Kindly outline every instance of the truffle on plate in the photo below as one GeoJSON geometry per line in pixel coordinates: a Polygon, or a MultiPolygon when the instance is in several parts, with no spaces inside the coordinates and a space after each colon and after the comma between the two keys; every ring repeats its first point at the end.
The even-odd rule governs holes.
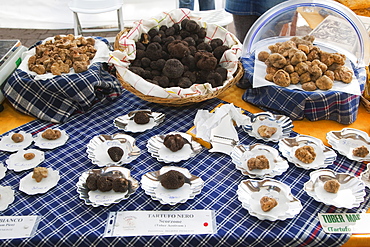
{"type": "Polygon", "coordinates": [[[337,193],[340,187],[340,183],[335,179],[331,179],[327,181],[326,181],[324,185],[324,188],[327,192],[332,193],[337,193]]]}
{"type": "Polygon", "coordinates": [[[129,187],[129,181],[127,179],[123,178],[115,178],[113,181],[112,185],[112,189],[116,192],[124,192],[128,191],[129,187]]]}
{"type": "Polygon", "coordinates": [[[94,191],[98,189],[97,183],[98,179],[99,176],[97,174],[93,173],[89,174],[89,175],[86,180],[86,185],[88,189],[94,191]]]}
{"type": "Polygon", "coordinates": [[[247,161],[247,165],[249,169],[249,170],[260,169],[269,169],[269,160],[263,155],[259,155],[259,156],[251,158],[247,161]]]}
{"type": "Polygon", "coordinates": [[[359,146],[361,147],[357,147],[353,149],[353,155],[355,156],[364,158],[365,157],[369,154],[369,151],[366,146],[359,146]]]}
{"type": "Polygon", "coordinates": [[[262,126],[258,127],[257,131],[260,136],[264,138],[269,138],[276,133],[277,129],[276,127],[271,127],[264,125],[260,125],[262,126]]]}
{"type": "Polygon", "coordinates": [[[26,153],[22,156],[27,160],[30,160],[34,158],[35,156],[35,154],[33,153],[26,153]]]}
{"type": "Polygon", "coordinates": [[[315,160],[316,156],[315,150],[312,146],[306,145],[299,148],[295,151],[295,154],[296,158],[304,163],[308,164],[313,162],[315,160]]]}
{"type": "Polygon", "coordinates": [[[169,134],[164,137],[164,142],[163,140],[164,145],[168,148],[173,152],[175,152],[181,150],[186,142],[185,141],[183,137],[179,134],[169,134]]]}
{"type": "Polygon", "coordinates": [[[136,124],[147,124],[149,122],[150,118],[149,114],[147,112],[139,111],[140,112],[136,112],[133,119],[136,124]]]}
{"type": "Polygon", "coordinates": [[[45,139],[50,140],[55,140],[61,137],[61,132],[58,130],[48,129],[42,133],[42,137],[45,139]]]}
{"type": "Polygon", "coordinates": [[[271,197],[265,196],[264,196],[260,199],[261,209],[265,212],[267,212],[271,210],[278,205],[278,204],[277,200],[271,197]]]}
{"type": "Polygon", "coordinates": [[[112,160],[112,161],[116,162],[120,161],[122,157],[124,154],[124,152],[122,148],[118,147],[110,147],[107,151],[109,156],[112,160]]]}
{"type": "Polygon", "coordinates": [[[171,170],[159,176],[159,180],[162,186],[167,189],[177,189],[183,186],[185,182],[185,176],[180,172],[175,170],[171,170]]]}
{"type": "Polygon", "coordinates": [[[48,169],[44,167],[36,167],[35,169],[34,167],[32,178],[36,180],[36,182],[41,182],[42,179],[47,177],[48,175],[48,169]]]}
{"type": "Polygon", "coordinates": [[[22,142],[24,140],[24,136],[22,134],[18,133],[14,133],[11,137],[11,140],[12,138],[13,142],[18,143],[22,142]]]}

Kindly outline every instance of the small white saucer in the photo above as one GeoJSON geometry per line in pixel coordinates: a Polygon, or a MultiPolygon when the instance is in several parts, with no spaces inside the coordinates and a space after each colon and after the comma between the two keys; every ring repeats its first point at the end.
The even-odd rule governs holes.
{"type": "Polygon", "coordinates": [[[190,135],[185,133],[176,132],[172,132],[164,135],[156,135],[151,137],[148,141],[147,145],[148,151],[152,157],[156,158],[158,161],[167,163],[178,162],[186,160],[193,157],[201,151],[202,147],[198,142],[194,141],[190,135]],[[183,148],[175,152],[173,152],[162,143],[166,135],[170,134],[179,134],[189,142],[183,146],[183,148]]]}
{"type": "MultiPolygon", "coordinates": [[[[65,144],[69,138],[69,136],[64,130],[60,130],[62,136],[55,140],[49,140],[42,137],[42,134],[43,132],[38,133],[34,140],[36,146],[42,149],[53,149],[57,147],[61,146],[65,144]]],[[[54,130],[56,130],[55,128],[54,130]]]]}
{"type": "Polygon", "coordinates": [[[107,166],[127,164],[136,159],[141,153],[140,149],[135,145],[136,139],[126,134],[117,134],[111,135],[100,135],[93,137],[90,141],[87,146],[87,151],[88,157],[92,162],[94,164],[100,167],[104,167],[107,166]],[[108,153],[108,149],[111,147],[119,147],[125,152],[120,160],[116,162],[111,159],[108,153]]]}
{"type": "Polygon", "coordinates": [[[175,205],[179,203],[183,203],[190,199],[193,199],[196,195],[200,194],[201,190],[204,185],[204,181],[199,177],[193,175],[185,168],[173,166],[163,166],[159,171],[149,172],[143,175],[141,181],[141,185],[146,194],[150,196],[154,200],[158,200],[162,204],[175,205]],[[167,189],[162,186],[159,180],[159,176],[171,170],[174,170],[182,173],[190,182],[186,183],[181,187],[177,189],[167,189]]]}
{"type": "Polygon", "coordinates": [[[292,120],[288,117],[284,115],[275,115],[269,112],[262,112],[253,115],[250,120],[250,123],[242,126],[244,131],[249,135],[257,139],[265,141],[278,142],[281,138],[289,137],[293,127],[292,120]],[[270,127],[274,127],[278,130],[272,136],[268,138],[266,137],[262,137],[258,132],[258,128],[263,125],[270,127]]]}
{"type": "Polygon", "coordinates": [[[153,112],[150,110],[136,110],[122,116],[120,116],[114,119],[114,126],[121,130],[128,132],[136,133],[143,132],[147,130],[151,129],[156,126],[163,122],[165,118],[165,114],[157,112],[153,112]],[[137,124],[133,119],[134,115],[138,112],[147,112],[150,117],[149,122],[146,124],[137,124]]]}
{"type": "Polygon", "coordinates": [[[52,188],[57,185],[58,182],[60,178],[59,172],[56,170],[51,169],[53,168],[48,168],[48,175],[47,177],[42,179],[40,182],[36,182],[36,180],[32,178],[33,174],[33,172],[31,172],[20,180],[20,182],[19,189],[29,195],[41,194],[45,193],[52,188]]]}
{"type": "Polygon", "coordinates": [[[14,190],[9,186],[0,186],[0,196],[1,194],[0,203],[0,211],[3,211],[7,209],[9,205],[13,202],[15,198],[14,195],[14,190]]]}
{"type": "Polygon", "coordinates": [[[23,132],[25,131],[19,131],[21,132],[16,132],[23,135],[24,136],[24,140],[22,142],[16,143],[11,139],[12,135],[16,133],[12,132],[8,135],[3,137],[2,138],[0,142],[0,150],[2,151],[11,152],[15,152],[26,148],[31,145],[34,140],[31,134],[27,133],[23,132]]]}
{"type": "Polygon", "coordinates": [[[7,169],[7,166],[6,168],[2,162],[0,162],[0,180],[5,177],[7,169]]]}
{"type": "Polygon", "coordinates": [[[18,172],[34,168],[44,161],[44,152],[34,149],[30,149],[26,150],[21,150],[9,156],[9,158],[5,161],[7,165],[9,170],[13,170],[16,172],[18,172]],[[27,153],[34,153],[35,155],[34,159],[29,160],[25,159],[23,155],[27,153]]]}

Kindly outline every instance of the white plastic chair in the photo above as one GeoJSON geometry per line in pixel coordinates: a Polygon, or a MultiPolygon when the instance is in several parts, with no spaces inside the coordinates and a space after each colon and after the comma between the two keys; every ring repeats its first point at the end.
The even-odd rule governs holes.
{"type": "MultiPolygon", "coordinates": [[[[199,8],[197,1],[199,0],[195,0],[194,9],[192,12],[193,15],[201,17],[203,21],[207,22],[209,24],[215,24],[224,27],[228,27],[226,26],[233,22],[233,18],[231,13],[226,12],[224,8],[225,4],[225,0],[215,0],[216,2],[215,6],[216,5],[214,10],[207,10],[203,11],[197,10],[197,6],[199,8]]],[[[179,4],[178,0],[176,0],[176,8],[179,8],[179,4]]]]}
{"type": "Polygon", "coordinates": [[[71,0],[68,4],[68,6],[74,14],[74,33],[76,36],[88,32],[101,32],[120,31],[123,29],[124,25],[122,11],[123,0],[71,0]],[[86,29],[82,28],[80,20],[77,14],[98,14],[107,12],[112,11],[117,11],[118,24],[118,28],[108,28],[86,29]]]}

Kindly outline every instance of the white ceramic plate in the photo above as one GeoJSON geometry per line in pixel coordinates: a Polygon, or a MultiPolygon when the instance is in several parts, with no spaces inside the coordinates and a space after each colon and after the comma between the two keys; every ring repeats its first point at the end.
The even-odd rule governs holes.
{"type": "Polygon", "coordinates": [[[363,172],[362,172],[360,177],[361,179],[368,188],[370,188],[370,163],[367,164],[367,169],[363,172]]]}
{"type": "Polygon", "coordinates": [[[114,126],[121,130],[134,133],[143,132],[147,130],[151,129],[156,126],[163,122],[165,118],[165,114],[157,112],[153,112],[150,110],[136,110],[122,116],[120,116],[114,119],[114,126]],[[138,112],[140,112],[141,111],[146,112],[149,114],[150,118],[149,123],[145,124],[137,124],[133,119],[134,115],[138,112]]]}
{"type": "Polygon", "coordinates": [[[14,194],[14,190],[9,186],[0,186],[0,193],[1,197],[0,202],[0,211],[3,211],[8,208],[8,207],[14,200],[15,199],[14,194]]]}
{"type": "Polygon", "coordinates": [[[33,172],[31,172],[20,180],[20,182],[19,189],[29,195],[41,194],[45,193],[52,188],[57,185],[58,182],[60,178],[59,172],[56,170],[51,169],[53,168],[48,168],[48,175],[47,177],[42,179],[40,182],[36,182],[36,180],[32,178],[33,172]]]}
{"type": "MultiPolygon", "coordinates": [[[[69,135],[63,130],[59,130],[61,133],[61,137],[55,140],[49,140],[42,137],[42,134],[43,132],[38,133],[34,140],[36,146],[42,149],[52,149],[56,148],[65,144],[69,138],[69,135]]],[[[54,129],[52,130],[56,130],[58,129],[54,129]]]]}
{"type": "Polygon", "coordinates": [[[231,154],[232,162],[236,165],[236,169],[240,170],[244,176],[246,175],[252,178],[259,178],[272,177],[280,175],[284,173],[289,167],[288,162],[280,156],[278,151],[274,148],[267,145],[261,144],[256,144],[248,146],[239,145],[235,146],[233,151],[231,154]],[[247,165],[248,159],[258,156],[259,155],[263,155],[269,160],[269,164],[270,168],[266,169],[256,169],[250,170],[247,165]]]}
{"type": "Polygon", "coordinates": [[[176,132],[172,132],[164,135],[156,135],[151,137],[148,141],[147,146],[148,150],[152,157],[156,158],[158,161],[167,163],[178,162],[189,159],[194,156],[201,151],[202,147],[198,142],[192,140],[191,136],[185,133],[176,132]],[[187,139],[189,143],[184,145],[183,148],[175,152],[173,152],[164,145],[163,142],[165,136],[170,134],[180,134],[182,137],[187,139]]]}
{"type": "Polygon", "coordinates": [[[7,165],[9,170],[13,170],[16,172],[18,172],[34,168],[44,161],[44,152],[34,149],[30,149],[26,150],[21,150],[9,156],[9,158],[5,161],[7,165]],[[23,155],[27,153],[34,153],[35,155],[34,159],[29,160],[25,159],[23,155]]]}
{"type": "Polygon", "coordinates": [[[82,173],[77,184],[77,191],[79,194],[80,199],[84,200],[86,205],[90,205],[94,207],[103,206],[108,206],[112,204],[118,203],[126,199],[135,192],[139,185],[138,181],[133,178],[130,174],[130,170],[126,168],[117,166],[111,166],[100,169],[90,170],[82,173]],[[129,180],[131,183],[128,191],[124,192],[116,192],[112,190],[106,192],[102,192],[99,190],[94,191],[90,191],[85,184],[87,178],[92,171],[100,173],[105,173],[120,172],[121,176],[129,180]]]}
{"type": "Polygon", "coordinates": [[[326,137],[330,145],[341,154],[352,160],[361,162],[366,161],[370,161],[370,153],[364,157],[353,156],[353,149],[362,146],[364,146],[370,151],[370,137],[366,132],[359,130],[351,128],[344,128],[340,131],[331,131],[327,133],[326,137]]]}
{"type": "Polygon", "coordinates": [[[5,177],[7,169],[1,161],[0,164],[0,180],[5,177]]]}
{"type": "Polygon", "coordinates": [[[292,121],[289,117],[282,115],[275,115],[269,112],[262,112],[253,115],[250,119],[250,123],[242,126],[243,130],[247,132],[251,136],[257,139],[263,140],[267,142],[269,141],[274,142],[278,142],[281,138],[289,137],[293,127],[292,121]],[[262,137],[258,132],[258,128],[263,125],[270,127],[274,127],[278,129],[270,138],[262,137]]]}
{"type": "Polygon", "coordinates": [[[332,164],[336,159],[337,155],[334,150],[324,145],[320,139],[314,137],[303,135],[298,135],[295,137],[281,139],[278,144],[279,150],[286,159],[300,168],[307,169],[305,170],[324,168],[332,164]],[[315,151],[316,155],[315,160],[311,163],[307,164],[299,160],[295,155],[295,151],[299,148],[306,145],[313,147],[315,151]]]}
{"type": "Polygon", "coordinates": [[[11,139],[11,137],[15,132],[8,133],[10,134],[6,136],[3,136],[0,142],[0,150],[2,151],[11,152],[15,152],[26,148],[31,145],[31,144],[34,140],[31,134],[27,133],[23,132],[25,131],[19,131],[21,132],[16,132],[23,135],[24,136],[24,140],[22,142],[16,143],[11,139]]]}
{"type": "Polygon", "coordinates": [[[335,206],[339,208],[347,208],[349,209],[357,207],[364,201],[365,191],[365,184],[358,178],[350,174],[344,173],[338,173],[329,169],[320,169],[310,173],[310,180],[304,184],[304,189],[309,196],[313,197],[316,201],[321,202],[327,205],[331,205],[335,206]],[[338,193],[333,193],[327,192],[324,188],[325,182],[330,179],[335,179],[339,182],[340,186],[338,193]]]}
{"type": "Polygon", "coordinates": [[[239,184],[237,192],[238,198],[241,202],[243,208],[247,209],[250,214],[256,217],[261,220],[268,220],[270,221],[283,220],[294,217],[301,211],[302,207],[301,202],[291,194],[291,190],[289,186],[283,183],[273,179],[267,178],[262,180],[251,180],[253,179],[244,180],[239,184]],[[260,199],[264,196],[273,197],[278,203],[274,208],[267,212],[264,212],[261,208],[260,199]]]}
{"type": "Polygon", "coordinates": [[[158,200],[161,204],[165,204],[174,205],[179,203],[183,203],[190,199],[193,199],[196,195],[200,194],[202,189],[204,185],[204,181],[199,177],[193,175],[185,168],[173,166],[163,166],[159,171],[149,172],[143,175],[141,181],[141,185],[146,194],[150,196],[154,200],[158,200]],[[162,186],[159,180],[159,176],[171,170],[175,170],[180,172],[187,178],[189,182],[184,184],[183,186],[177,189],[167,189],[162,186]]]}
{"type": "Polygon", "coordinates": [[[94,164],[100,167],[104,167],[106,166],[128,164],[139,156],[141,152],[139,148],[135,145],[136,139],[128,135],[119,133],[112,135],[104,135],[104,134],[93,137],[90,141],[87,146],[87,151],[88,157],[92,162],[94,164]],[[112,160],[109,156],[108,151],[109,147],[115,147],[113,146],[120,147],[124,152],[122,159],[116,162],[112,160]]]}

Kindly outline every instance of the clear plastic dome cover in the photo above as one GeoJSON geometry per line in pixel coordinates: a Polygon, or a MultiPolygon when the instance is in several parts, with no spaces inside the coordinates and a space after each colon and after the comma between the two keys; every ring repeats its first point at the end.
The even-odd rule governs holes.
{"type": "Polygon", "coordinates": [[[262,47],[267,47],[268,45],[287,40],[294,36],[300,36],[311,35],[315,37],[314,44],[346,55],[352,61],[355,66],[363,67],[369,64],[370,52],[370,42],[369,34],[366,30],[365,26],[355,13],[345,6],[334,1],[322,0],[317,1],[297,0],[289,0],[277,5],[266,12],[257,20],[246,35],[243,45],[242,57],[248,57],[262,47]]]}

